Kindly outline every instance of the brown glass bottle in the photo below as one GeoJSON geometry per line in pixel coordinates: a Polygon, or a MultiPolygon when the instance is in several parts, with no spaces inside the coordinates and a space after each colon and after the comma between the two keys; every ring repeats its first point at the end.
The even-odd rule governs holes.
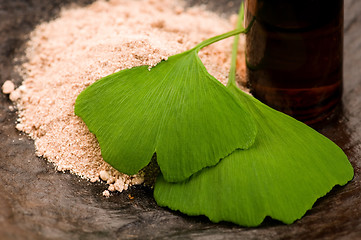
{"type": "Polygon", "coordinates": [[[327,116],[341,100],[342,91],[343,59],[343,0],[246,0],[245,13],[245,22],[246,26],[255,16],[256,20],[246,38],[246,50],[247,82],[253,95],[261,101],[272,107],[307,123],[313,123],[327,116]]]}

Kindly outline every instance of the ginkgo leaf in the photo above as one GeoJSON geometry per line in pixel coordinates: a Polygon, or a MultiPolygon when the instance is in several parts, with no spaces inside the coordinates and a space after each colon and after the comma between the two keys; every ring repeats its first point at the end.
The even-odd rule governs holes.
{"type": "MultiPolygon", "coordinates": [[[[237,36],[233,50],[230,78],[227,87],[240,100],[242,104],[254,117],[258,128],[258,133],[254,145],[247,150],[238,150],[220,161],[216,166],[204,169],[181,183],[168,183],[161,174],[155,183],[154,196],[158,204],[191,215],[206,215],[212,222],[227,221],[244,226],[258,226],[268,216],[289,224],[302,217],[312,207],[316,200],[327,193],[336,185],[344,185],[353,178],[353,169],[346,156],[336,144],[306,125],[290,117],[267,106],[238,89],[235,83],[235,71],[238,41],[237,36]]],[[[241,22],[239,17],[238,26],[241,22]]]]}
{"type": "Polygon", "coordinates": [[[237,91],[233,90],[249,109],[254,116],[258,125],[258,133],[255,143],[250,149],[237,151],[220,161],[216,166],[205,169],[195,174],[189,179],[181,183],[170,183],[164,180],[162,176],[158,178],[155,185],[154,196],[159,206],[166,206],[174,210],[178,210],[189,215],[206,215],[211,221],[218,222],[223,220],[232,222],[244,226],[256,226],[262,223],[265,217],[268,216],[289,224],[302,217],[307,210],[311,209],[316,200],[327,193],[336,185],[343,185],[353,178],[353,169],[346,156],[341,149],[328,139],[302,123],[284,114],[270,108],[253,98],[237,91]]]}
{"type": "Polygon", "coordinates": [[[75,104],[75,113],[82,118],[88,127],[96,136],[99,142],[104,160],[121,172],[128,174],[134,174],[147,165],[156,151],[157,161],[164,176],[167,181],[182,181],[203,168],[217,164],[220,159],[228,155],[236,149],[246,149],[253,144],[256,133],[256,128],[252,118],[241,106],[238,99],[233,96],[221,83],[208,73],[198,56],[199,49],[211,43],[240,32],[238,29],[203,42],[191,50],[172,56],[150,69],[147,65],[124,70],[102,78],[84,90],[78,97],[75,104]]]}

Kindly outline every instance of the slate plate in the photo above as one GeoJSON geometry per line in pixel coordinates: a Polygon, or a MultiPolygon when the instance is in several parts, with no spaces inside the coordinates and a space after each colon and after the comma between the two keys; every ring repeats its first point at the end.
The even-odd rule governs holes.
{"type": "MultiPolygon", "coordinates": [[[[0,95],[0,239],[156,239],[293,239],[361,239],[361,233],[361,120],[361,0],[345,0],[344,85],[343,105],[339,107],[334,117],[327,120],[315,128],[338,144],[346,153],[355,169],[355,179],[345,187],[335,189],[325,197],[319,200],[304,218],[291,225],[285,225],[268,219],[260,228],[243,228],[227,223],[213,224],[204,217],[190,217],[158,207],[152,197],[152,191],[143,187],[137,187],[107,199],[102,196],[102,192],[107,187],[102,183],[92,184],[68,173],[64,174],[55,171],[53,166],[43,159],[35,157],[33,142],[15,129],[16,113],[10,110],[11,103],[5,95],[0,95]]],[[[22,79],[15,73],[14,66],[24,61],[23,57],[24,45],[29,33],[37,23],[54,18],[58,14],[60,6],[74,2],[81,5],[88,4],[91,0],[31,0],[0,0],[0,86],[6,79],[14,79],[19,86],[22,79]]],[[[226,1],[193,1],[189,4],[197,2],[206,3],[208,7],[219,13],[228,13],[237,11],[239,1],[232,4],[226,1]]]]}

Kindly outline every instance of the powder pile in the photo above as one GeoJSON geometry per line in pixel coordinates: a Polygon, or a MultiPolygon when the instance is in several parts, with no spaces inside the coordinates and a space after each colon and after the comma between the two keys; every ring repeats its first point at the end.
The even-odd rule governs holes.
{"type": "MultiPolygon", "coordinates": [[[[120,70],[141,65],[155,65],[167,57],[191,48],[201,41],[233,29],[232,21],[220,17],[214,13],[206,11],[202,6],[186,8],[183,2],[171,0],[112,0],[108,1],[98,1],[84,8],[74,6],[62,10],[60,17],[50,22],[39,25],[32,33],[27,49],[28,62],[22,66],[24,80],[23,85],[10,93],[10,98],[18,103],[19,117],[17,129],[26,133],[34,139],[37,155],[42,156],[54,164],[59,171],[69,171],[93,182],[102,180],[109,184],[108,189],[102,194],[109,196],[109,192],[126,190],[131,185],[141,184],[144,180],[144,172],[131,176],[122,174],[103,161],[97,140],[80,118],[74,115],[74,102],[79,93],[98,79],[120,70]]],[[[206,48],[200,52],[200,57],[210,73],[223,83],[226,82],[229,69],[232,39],[227,39],[206,48]]]]}

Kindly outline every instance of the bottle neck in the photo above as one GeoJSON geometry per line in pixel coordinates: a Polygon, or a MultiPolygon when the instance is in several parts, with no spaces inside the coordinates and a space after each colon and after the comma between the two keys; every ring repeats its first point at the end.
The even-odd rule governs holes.
{"type": "Polygon", "coordinates": [[[316,28],[335,22],[335,16],[343,16],[343,8],[344,0],[293,0],[289,1],[281,0],[246,0],[246,24],[252,16],[256,16],[258,22],[263,25],[272,28],[276,28],[290,30],[296,30],[296,31],[304,29],[310,30],[316,28]]]}

